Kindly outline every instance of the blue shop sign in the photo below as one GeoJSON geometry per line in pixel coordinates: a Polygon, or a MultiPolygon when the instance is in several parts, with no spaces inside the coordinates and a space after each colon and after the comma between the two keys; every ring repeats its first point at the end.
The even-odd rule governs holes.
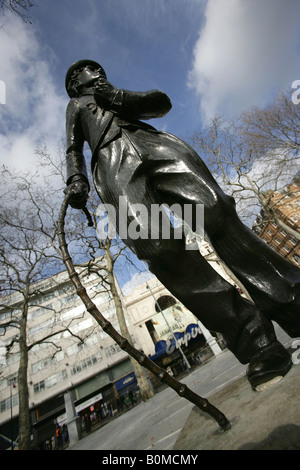
{"type": "Polygon", "coordinates": [[[115,385],[118,391],[128,386],[133,384],[136,380],[136,378],[134,372],[132,372],[132,373],[123,378],[116,381],[115,384],[115,385]]]}
{"type": "Polygon", "coordinates": [[[158,341],[155,345],[155,354],[149,358],[152,360],[154,360],[164,354],[170,354],[181,346],[185,346],[187,347],[189,343],[195,339],[198,335],[202,334],[200,327],[196,324],[189,324],[184,332],[175,332],[174,336],[170,336],[167,340],[162,340],[158,341]]]}

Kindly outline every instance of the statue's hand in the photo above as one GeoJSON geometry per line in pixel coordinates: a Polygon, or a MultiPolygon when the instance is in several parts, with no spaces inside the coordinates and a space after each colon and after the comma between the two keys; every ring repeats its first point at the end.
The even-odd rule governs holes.
{"type": "Polygon", "coordinates": [[[64,193],[69,196],[69,204],[70,204],[72,208],[79,209],[83,209],[86,205],[86,203],[88,198],[89,190],[88,186],[84,181],[80,180],[79,180],[72,183],[64,189],[64,193]]]}
{"type": "Polygon", "coordinates": [[[117,90],[112,84],[102,77],[96,82],[95,83],[95,88],[94,95],[97,103],[102,107],[106,109],[110,109],[110,107],[114,99],[117,92],[117,90]]]}

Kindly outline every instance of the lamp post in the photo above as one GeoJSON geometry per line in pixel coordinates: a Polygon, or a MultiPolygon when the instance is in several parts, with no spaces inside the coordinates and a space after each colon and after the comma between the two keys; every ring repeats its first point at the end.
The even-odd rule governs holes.
{"type": "MultiPolygon", "coordinates": [[[[146,281],[146,285],[150,292],[155,302],[155,304],[158,308],[164,319],[167,325],[169,331],[173,338],[175,342],[176,345],[177,343],[177,342],[174,334],[162,310],[148,282],[149,281],[146,281]]],[[[182,356],[187,367],[187,371],[190,372],[191,367],[189,363],[187,358],[183,352],[181,347],[178,343],[178,348],[182,356]]],[[[148,271],[148,269],[143,260],[142,263],[146,271],[148,271]]],[[[129,266],[128,265],[128,270],[133,278],[133,274],[129,266]]]]}
{"type": "Polygon", "coordinates": [[[13,430],[13,406],[12,393],[12,389],[15,388],[16,388],[16,384],[12,381],[10,383],[10,398],[11,416],[11,450],[14,450],[13,430]]]}
{"type": "MultiPolygon", "coordinates": [[[[172,335],[176,345],[177,341],[173,332],[159,304],[153,292],[148,283],[147,281],[146,284],[146,285],[149,290],[151,294],[154,299],[155,303],[163,317],[166,323],[170,333],[172,335]]],[[[178,344],[178,348],[186,364],[188,372],[190,372],[191,367],[186,356],[185,355],[180,345],[181,344],[178,344]]]]}

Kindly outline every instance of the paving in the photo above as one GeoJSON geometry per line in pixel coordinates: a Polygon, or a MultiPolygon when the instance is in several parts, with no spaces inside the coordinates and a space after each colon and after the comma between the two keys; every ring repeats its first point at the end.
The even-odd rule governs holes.
{"type": "Polygon", "coordinates": [[[231,423],[231,429],[220,433],[220,427],[211,417],[194,406],[174,445],[172,450],[300,450],[300,339],[290,339],[281,329],[275,326],[277,337],[290,351],[294,365],[287,375],[280,381],[264,391],[258,392],[252,390],[245,376],[240,377],[223,386],[220,390],[215,393],[208,394],[210,403],[222,411],[231,423]]]}
{"type": "MultiPolygon", "coordinates": [[[[105,450],[116,451],[123,450],[128,451],[132,450],[143,451],[172,450],[174,445],[194,406],[191,402],[180,396],[169,387],[165,386],[162,390],[149,400],[145,402],[141,402],[103,425],[78,441],[69,446],[69,450],[105,450]]],[[[203,397],[207,397],[223,388],[225,384],[231,383],[244,375],[245,366],[241,365],[229,351],[225,351],[207,363],[197,368],[179,380],[196,393],[203,397]]]]}
{"type": "Polygon", "coordinates": [[[141,403],[84,438],[70,446],[68,450],[157,451],[179,452],[196,450],[296,450],[300,450],[300,396],[299,391],[300,375],[300,349],[296,350],[295,341],[291,339],[280,330],[278,334],[280,340],[287,347],[294,347],[290,350],[296,360],[290,372],[278,383],[263,392],[254,392],[245,376],[245,366],[241,365],[230,352],[226,351],[180,380],[196,393],[205,398],[225,414],[231,423],[231,429],[221,433],[218,423],[205,413],[167,387],[145,403],[141,403]]]}
{"type": "Polygon", "coordinates": [[[172,450],[300,450],[300,365],[294,365],[286,377],[270,388],[261,392],[256,392],[251,389],[246,378],[241,378],[210,397],[209,401],[224,413],[231,423],[231,429],[221,433],[218,423],[194,406],[172,450]]]}

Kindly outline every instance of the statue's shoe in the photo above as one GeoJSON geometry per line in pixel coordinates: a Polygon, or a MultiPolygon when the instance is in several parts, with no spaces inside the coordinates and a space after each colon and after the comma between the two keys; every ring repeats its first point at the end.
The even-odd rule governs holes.
{"type": "Polygon", "coordinates": [[[292,363],[291,356],[281,343],[275,342],[261,350],[258,354],[253,357],[248,366],[246,374],[249,381],[253,389],[258,390],[262,390],[265,383],[272,382],[273,384],[276,378],[280,379],[284,377],[292,367],[292,363]]]}

